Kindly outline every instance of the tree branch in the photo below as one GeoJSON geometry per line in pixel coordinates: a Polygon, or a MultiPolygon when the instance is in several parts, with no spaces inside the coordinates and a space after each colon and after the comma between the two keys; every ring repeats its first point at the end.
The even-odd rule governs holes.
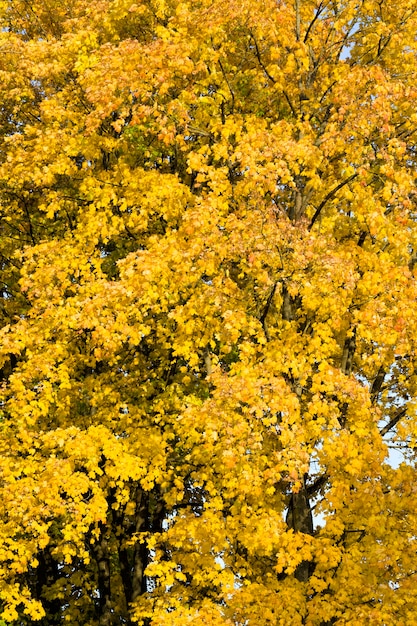
{"type": "Polygon", "coordinates": [[[398,422],[405,416],[407,411],[407,407],[402,407],[396,414],[380,431],[380,435],[383,436],[386,434],[395,427],[398,422]]]}
{"type": "Polygon", "coordinates": [[[270,341],[270,337],[268,329],[266,323],[266,319],[275,294],[278,282],[277,281],[274,285],[268,298],[260,319],[260,321],[264,330],[267,340],[270,341]]]}
{"type": "Polygon", "coordinates": [[[254,43],[256,56],[260,66],[265,73],[265,74],[271,82],[275,84],[276,80],[272,77],[266,68],[262,60],[257,42],[252,32],[250,35],[251,36],[254,43]]]}
{"type": "Polygon", "coordinates": [[[352,332],[351,336],[346,338],[345,342],[342,356],[341,369],[344,374],[348,376],[350,375],[352,368],[353,357],[355,352],[356,346],[356,328],[354,328],[352,332]]]}
{"type": "Polygon", "coordinates": [[[381,365],[373,382],[371,387],[370,394],[373,402],[376,397],[380,391],[385,378],[385,368],[381,365]]]}
{"type": "Polygon", "coordinates": [[[347,184],[356,178],[359,174],[355,173],[343,181],[328,193],[319,205],[315,212],[309,225],[308,230],[311,230],[315,222],[318,218],[322,210],[329,200],[330,200],[335,196],[337,192],[347,184]]]}

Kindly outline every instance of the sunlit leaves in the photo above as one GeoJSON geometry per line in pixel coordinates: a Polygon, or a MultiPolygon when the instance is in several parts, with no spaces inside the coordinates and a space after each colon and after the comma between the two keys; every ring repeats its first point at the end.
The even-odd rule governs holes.
{"type": "Polygon", "coordinates": [[[136,622],[143,625],[344,624],[414,624],[415,599],[416,298],[415,157],[416,21],[414,1],[400,2],[280,2],[147,0],[74,2],[8,2],[1,4],[0,219],[1,322],[0,551],[0,608],[5,622],[54,624],[62,620],[94,626],[136,622]]]}

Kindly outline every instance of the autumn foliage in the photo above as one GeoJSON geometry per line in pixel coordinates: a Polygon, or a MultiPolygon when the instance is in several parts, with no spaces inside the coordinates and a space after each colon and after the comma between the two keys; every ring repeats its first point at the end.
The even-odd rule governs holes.
{"type": "Polygon", "coordinates": [[[136,0],[1,0],[0,5],[0,401],[0,616],[7,625],[154,626],[317,626],[417,624],[417,281],[416,168],[417,0],[136,0]]]}

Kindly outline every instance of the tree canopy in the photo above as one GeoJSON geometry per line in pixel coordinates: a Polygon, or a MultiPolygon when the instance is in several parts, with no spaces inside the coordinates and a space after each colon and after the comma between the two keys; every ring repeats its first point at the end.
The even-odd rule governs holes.
{"type": "Polygon", "coordinates": [[[417,433],[416,196],[417,0],[16,0],[0,1],[0,409],[0,614],[6,624],[107,626],[137,624],[144,626],[298,626],[417,624],[417,433]]]}

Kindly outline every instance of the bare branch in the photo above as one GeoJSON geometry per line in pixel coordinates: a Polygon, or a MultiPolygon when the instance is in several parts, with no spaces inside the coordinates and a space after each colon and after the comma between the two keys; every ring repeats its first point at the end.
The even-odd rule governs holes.
{"type": "Polygon", "coordinates": [[[405,416],[407,411],[407,407],[402,407],[396,414],[380,431],[381,436],[383,436],[393,429],[401,419],[405,416]]]}

